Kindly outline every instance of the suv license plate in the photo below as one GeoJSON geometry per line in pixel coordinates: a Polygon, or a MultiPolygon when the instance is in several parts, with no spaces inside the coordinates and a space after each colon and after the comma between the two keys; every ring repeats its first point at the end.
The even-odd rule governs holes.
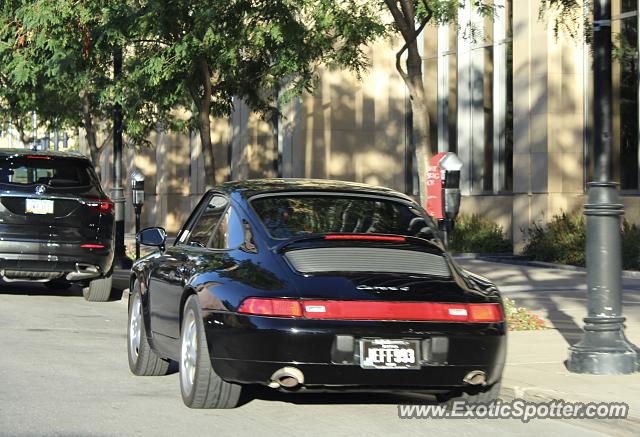
{"type": "Polygon", "coordinates": [[[419,355],[420,348],[418,340],[398,340],[376,339],[360,339],[360,364],[363,369],[415,369],[420,368],[419,355]]]}
{"type": "Polygon", "coordinates": [[[39,199],[35,199],[27,198],[25,206],[25,213],[32,214],[37,214],[42,215],[49,214],[53,214],[54,210],[54,202],[51,200],[39,199]]]}

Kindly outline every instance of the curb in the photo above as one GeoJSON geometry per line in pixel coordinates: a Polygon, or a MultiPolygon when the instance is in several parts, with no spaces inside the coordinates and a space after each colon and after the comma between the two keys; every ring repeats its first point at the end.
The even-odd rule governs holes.
{"type": "MultiPolygon", "coordinates": [[[[453,254],[453,259],[472,259],[491,262],[532,267],[536,267],[581,272],[587,273],[587,268],[577,266],[529,260],[515,256],[511,256],[496,254],[468,253],[453,254]]],[[[622,277],[626,279],[640,279],[640,271],[622,270],[622,277]]]]}
{"type": "Polygon", "coordinates": [[[128,288],[127,288],[122,291],[122,295],[120,300],[118,301],[121,302],[128,306],[129,297],[130,293],[130,289],[128,288]]]}

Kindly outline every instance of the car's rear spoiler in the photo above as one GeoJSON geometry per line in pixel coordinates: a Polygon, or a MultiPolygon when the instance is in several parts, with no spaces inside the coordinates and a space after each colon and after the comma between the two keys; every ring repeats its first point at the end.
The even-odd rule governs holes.
{"type": "Polygon", "coordinates": [[[391,246],[395,245],[412,246],[419,246],[428,249],[427,252],[440,254],[445,251],[444,247],[439,240],[429,240],[417,237],[389,234],[365,234],[343,233],[331,233],[327,234],[317,234],[297,236],[293,237],[274,246],[273,249],[275,252],[282,253],[292,248],[292,246],[299,246],[308,243],[317,242],[324,246],[333,243],[342,246],[352,243],[371,243],[377,245],[391,246]]]}

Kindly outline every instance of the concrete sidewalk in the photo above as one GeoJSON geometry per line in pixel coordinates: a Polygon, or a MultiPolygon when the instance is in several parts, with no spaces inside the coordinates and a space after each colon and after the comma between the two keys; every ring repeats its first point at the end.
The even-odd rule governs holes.
{"type": "MultiPolygon", "coordinates": [[[[487,262],[478,260],[458,260],[465,268],[494,280],[505,296],[514,299],[517,304],[526,307],[545,319],[550,329],[539,331],[509,332],[507,362],[503,379],[503,399],[520,398],[533,401],[545,402],[556,399],[583,402],[626,402],[630,407],[629,417],[625,420],[598,421],[603,431],[609,434],[623,435],[629,433],[637,435],[640,425],[640,373],[629,375],[582,375],[568,372],[565,366],[569,346],[581,338],[582,318],[586,316],[586,274],[581,271],[576,271],[487,262]]],[[[624,279],[624,314],[627,318],[626,335],[636,346],[640,344],[640,279],[624,279]]]]}

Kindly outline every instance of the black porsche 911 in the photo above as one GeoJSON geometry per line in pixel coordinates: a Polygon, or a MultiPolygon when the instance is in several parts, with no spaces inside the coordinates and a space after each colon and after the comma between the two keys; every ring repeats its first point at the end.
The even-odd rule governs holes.
{"type": "Polygon", "coordinates": [[[171,360],[178,361],[183,401],[191,408],[231,408],[237,406],[243,385],[260,384],[284,391],[347,390],[421,391],[434,394],[442,401],[454,398],[486,402],[497,398],[506,351],[506,327],[500,295],[494,284],[459,267],[444,250],[433,222],[413,199],[389,189],[336,181],[267,179],[227,183],[205,194],[170,247],[165,247],[166,234],[162,228],[147,228],[136,236],[142,244],[157,246],[161,249],[137,261],[132,270],[128,333],[128,354],[131,371],[137,375],[160,375],[166,373],[171,360]]]}

